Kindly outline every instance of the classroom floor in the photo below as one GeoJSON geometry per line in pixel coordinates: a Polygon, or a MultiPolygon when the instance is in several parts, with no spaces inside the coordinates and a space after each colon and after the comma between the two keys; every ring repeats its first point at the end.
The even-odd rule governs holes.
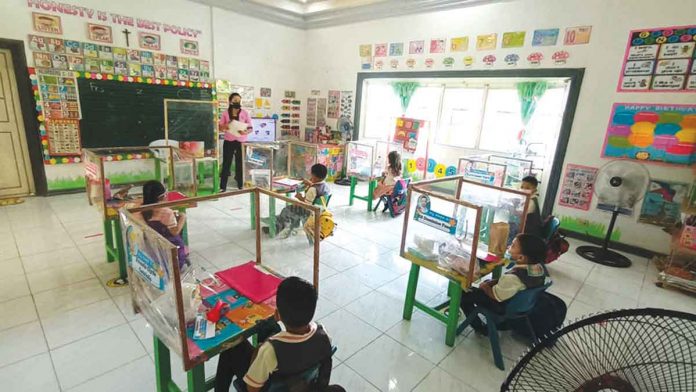
{"type": "MultiPolygon", "coordinates": [[[[132,313],[128,288],[108,288],[105,282],[117,275],[117,265],[105,263],[101,222],[96,211],[88,205],[84,193],[46,198],[31,198],[21,205],[0,207],[0,383],[5,391],[155,391],[151,330],[142,317],[132,313]]],[[[494,367],[488,340],[466,330],[452,349],[444,344],[444,325],[416,311],[411,322],[401,319],[409,263],[398,256],[402,220],[366,213],[363,201],[348,208],[348,187],[335,186],[331,206],[339,226],[334,236],[322,243],[320,297],[316,319],[323,323],[338,347],[331,380],[352,391],[497,391],[506,374],[494,367]]],[[[554,281],[551,291],[564,299],[569,306],[568,319],[607,309],[634,307],[659,307],[693,312],[696,306],[695,298],[676,292],[655,287],[656,268],[646,260],[631,255],[634,265],[628,270],[613,269],[589,263],[575,255],[574,248],[579,242],[572,241],[572,249],[549,267],[554,281]]],[[[253,231],[248,230],[248,196],[229,203],[210,203],[188,211],[193,262],[214,271],[251,259],[253,231]]],[[[294,239],[264,241],[265,260],[282,273],[310,277],[308,249],[294,249],[287,244],[302,242],[294,239]]],[[[446,280],[423,270],[417,295],[422,302],[439,303],[445,298],[446,280]]],[[[526,345],[503,331],[501,341],[508,371],[526,345]]],[[[185,375],[176,356],[172,358],[175,380],[185,386],[185,375]]],[[[216,358],[206,365],[206,375],[213,374],[216,358]]]]}

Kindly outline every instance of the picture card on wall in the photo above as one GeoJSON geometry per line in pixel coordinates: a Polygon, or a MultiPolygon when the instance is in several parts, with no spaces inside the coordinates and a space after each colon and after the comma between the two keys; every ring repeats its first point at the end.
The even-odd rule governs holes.
{"type": "Polygon", "coordinates": [[[35,67],[46,68],[51,68],[52,64],[51,55],[48,53],[37,52],[33,52],[33,56],[34,62],[35,67]]]}
{"type": "Polygon", "coordinates": [[[648,188],[644,197],[638,220],[640,222],[665,227],[672,227],[681,221],[681,206],[688,194],[689,189],[689,185],[684,183],[676,183],[668,181],[658,180],[651,179],[648,188]]]}
{"type": "Polygon", "coordinates": [[[83,52],[85,57],[94,58],[98,58],[99,56],[99,45],[94,44],[90,43],[83,43],[83,52]]]}
{"type": "Polygon", "coordinates": [[[82,47],[82,43],[78,41],[66,40],[65,39],[64,44],[66,49],[66,53],[76,55],[82,55],[83,51],[82,47]]]}
{"type": "Polygon", "coordinates": [[[524,46],[524,43],[526,35],[526,31],[519,31],[517,32],[507,32],[503,33],[502,44],[502,48],[513,48],[520,47],[524,46]]]}
{"type": "Polygon", "coordinates": [[[138,35],[139,47],[142,49],[154,50],[158,51],[161,50],[161,40],[160,35],[151,33],[139,32],[138,35]]]}
{"type": "Polygon", "coordinates": [[[132,49],[128,49],[128,61],[131,62],[140,62],[140,51],[138,50],[132,49]]]}
{"type": "Polygon", "coordinates": [[[694,39],[696,32],[696,25],[689,26],[678,26],[630,31],[629,37],[624,57],[622,70],[616,91],[650,92],[696,92],[696,62],[694,58],[696,43],[694,39]]]}
{"type": "Polygon", "coordinates": [[[640,104],[616,103],[612,108],[602,153],[602,157],[624,158],[681,165],[688,165],[696,163],[696,105],[640,104]]]}
{"type": "Polygon", "coordinates": [[[153,53],[149,51],[140,51],[140,62],[143,64],[153,65],[154,64],[153,53]]]}
{"type": "Polygon", "coordinates": [[[424,43],[423,39],[418,41],[410,41],[409,46],[409,54],[423,54],[424,52],[424,43]]]}
{"type": "Polygon", "coordinates": [[[114,61],[127,61],[128,59],[128,53],[127,49],[123,48],[113,48],[113,57],[114,61]]]}
{"type": "Polygon", "coordinates": [[[370,44],[363,44],[359,46],[359,53],[360,57],[371,57],[372,55],[372,45],[370,44]]]}
{"type": "Polygon", "coordinates": [[[559,205],[572,208],[580,209],[586,211],[590,209],[592,199],[594,192],[594,184],[598,170],[597,168],[580,165],[568,164],[566,170],[561,188],[559,200],[559,205]]]}
{"type": "Polygon", "coordinates": [[[397,43],[391,43],[389,47],[389,56],[402,56],[404,52],[404,44],[401,42],[397,43]]]}
{"type": "Polygon", "coordinates": [[[497,36],[496,32],[491,34],[481,35],[477,36],[476,49],[479,50],[491,50],[496,48],[497,44],[497,36]]]}
{"type": "Polygon", "coordinates": [[[590,41],[592,26],[579,26],[577,27],[572,27],[566,28],[564,39],[564,45],[571,45],[588,44],[590,41]]]}
{"type": "Polygon", "coordinates": [[[431,39],[430,44],[430,53],[444,53],[445,51],[446,40],[444,39],[431,39]]]}
{"type": "Polygon", "coordinates": [[[30,49],[33,51],[42,51],[44,52],[48,50],[47,37],[45,37],[34,35],[28,35],[28,40],[30,49]]]}
{"type": "Polygon", "coordinates": [[[113,41],[112,30],[110,26],[100,25],[99,24],[87,23],[87,35],[89,40],[104,43],[112,43],[113,41]]]}
{"type": "Polygon", "coordinates": [[[374,56],[377,57],[386,57],[387,55],[388,48],[386,43],[382,43],[380,44],[375,44],[374,47],[374,56]]]}
{"type": "Polygon", "coordinates": [[[372,57],[370,56],[366,56],[368,57],[361,57],[361,69],[364,70],[371,70],[372,68],[372,57]]]}
{"type": "Polygon", "coordinates": [[[64,40],[59,38],[49,37],[47,40],[48,51],[54,53],[64,53],[65,51],[64,40]]]}
{"type": "Polygon", "coordinates": [[[62,27],[61,18],[58,16],[40,13],[33,12],[32,15],[33,26],[35,31],[45,33],[60,35],[62,34],[62,27]]]}
{"type": "Polygon", "coordinates": [[[450,43],[450,51],[453,52],[464,52],[468,50],[469,42],[469,38],[465,36],[463,37],[457,37],[451,38],[450,43]]]}
{"type": "Polygon", "coordinates": [[[199,55],[199,45],[197,41],[189,40],[185,39],[181,39],[180,42],[180,49],[182,54],[197,56],[199,55]]]}
{"type": "Polygon", "coordinates": [[[554,46],[557,44],[560,31],[560,29],[556,28],[550,29],[543,29],[535,30],[533,34],[532,46],[554,46]]]}

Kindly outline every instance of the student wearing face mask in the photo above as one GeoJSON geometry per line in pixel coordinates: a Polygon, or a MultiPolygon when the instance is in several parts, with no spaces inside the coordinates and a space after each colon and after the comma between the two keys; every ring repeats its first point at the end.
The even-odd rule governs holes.
{"type": "Polygon", "coordinates": [[[223,155],[223,161],[220,176],[220,190],[224,192],[226,188],[233,158],[235,162],[235,179],[240,190],[243,186],[242,159],[242,143],[247,141],[247,134],[251,132],[251,120],[248,112],[241,108],[241,96],[237,93],[232,93],[229,98],[229,105],[228,109],[221,117],[219,124],[219,131],[224,132],[223,155]],[[233,121],[237,121],[247,124],[247,130],[236,134],[230,129],[230,125],[233,121]]]}

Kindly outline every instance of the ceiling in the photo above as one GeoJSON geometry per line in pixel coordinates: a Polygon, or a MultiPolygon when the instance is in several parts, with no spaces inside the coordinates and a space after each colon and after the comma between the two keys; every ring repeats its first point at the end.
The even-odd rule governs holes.
{"type": "Polygon", "coordinates": [[[190,0],[195,2],[228,10],[238,13],[301,29],[312,29],[409,14],[438,11],[509,0],[190,0]]]}

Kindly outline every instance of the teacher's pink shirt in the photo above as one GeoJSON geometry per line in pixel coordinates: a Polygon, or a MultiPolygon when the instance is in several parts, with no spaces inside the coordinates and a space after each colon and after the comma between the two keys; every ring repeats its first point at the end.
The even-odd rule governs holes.
{"type": "MultiPolygon", "coordinates": [[[[236,136],[228,132],[224,132],[224,140],[229,141],[233,141],[246,142],[248,135],[240,136],[236,136]]],[[[239,118],[240,122],[248,124],[248,126],[252,126],[250,115],[244,109],[240,109],[239,118]]],[[[223,127],[229,124],[231,121],[228,111],[224,111],[219,122],[219,126],[223,127]]]]}

